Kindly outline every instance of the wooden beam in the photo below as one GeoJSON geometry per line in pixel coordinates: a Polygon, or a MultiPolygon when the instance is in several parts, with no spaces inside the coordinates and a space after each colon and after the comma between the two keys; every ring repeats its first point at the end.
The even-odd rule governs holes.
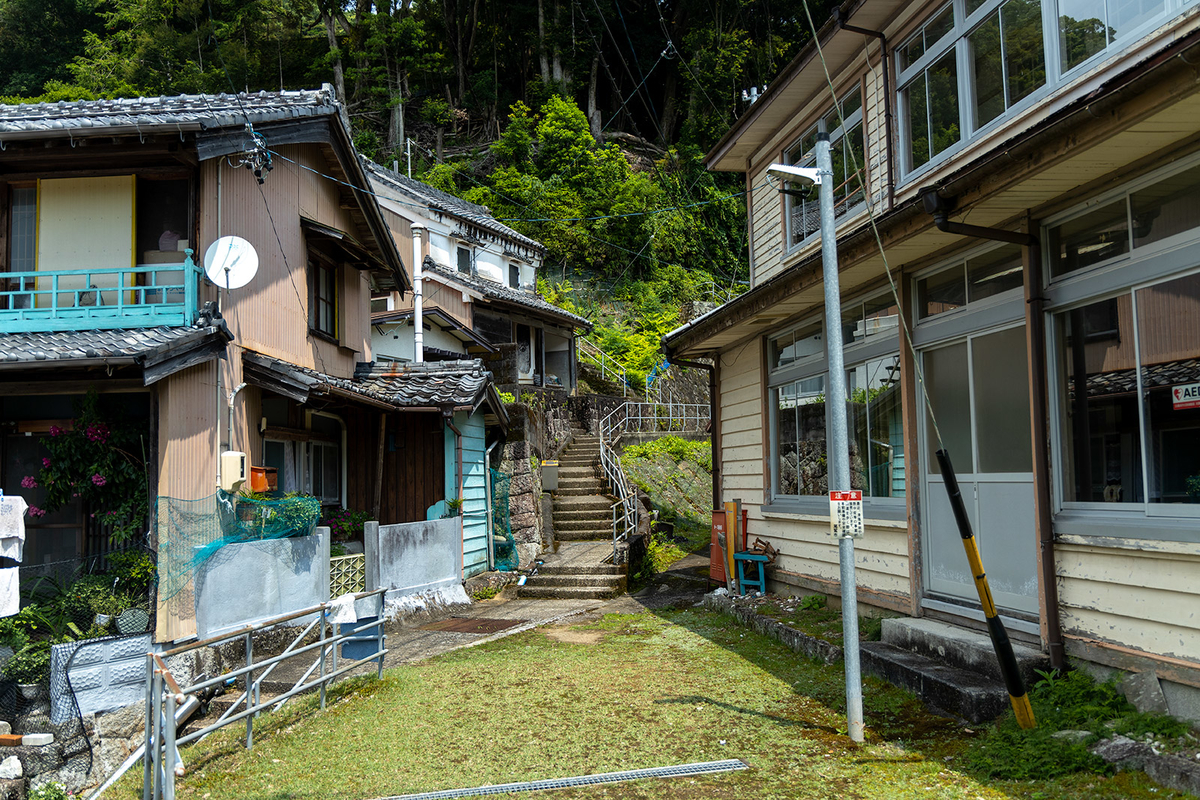
{"type": "Polygon", "coordinates": [[[380,516],[383,481],[383,470],[386,445],[387,413],[379,413],[379,429],[374,492],[372,507],[372,515],[375,520],[379,520],[380,516]]]}
{"type": "Polygon", "coordinates": [[[141,379],[99,379],[92,380],[7,382],[0,384],[0,396],[79,394],[85,394],[94,387],[100,394],[143,392],[147,391],[141,379]]]}

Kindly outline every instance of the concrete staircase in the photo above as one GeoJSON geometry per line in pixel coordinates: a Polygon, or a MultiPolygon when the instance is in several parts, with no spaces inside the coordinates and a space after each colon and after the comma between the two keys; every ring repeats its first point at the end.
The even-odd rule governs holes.
{"type": "MultiPolygon", "coordinates": [[[[927,618],[899,618],[883,620],[882,641],[861,644],[862,670],[914,692],[931,706],[975,723],[993,719],[1011,705],[989,636],[927,618]]],[[[1027,690],[1038,679],[1035,670],[1049,670],[1049,658],[1039,651],[1014,642],[1013,647],[1027,690]]]]}
{"type": "Polygon", "coordinates": [[[579,541],[612,540],[611,506],[614,501],[606,494],[606,486],[600,475],[599,461],[600,453],[600,441],[598,436],[591,436],[581,431],[575,431],[571,442],[560,457],[558,489],[553,492],[553,511],[552,515],[555,537],[559,541],[579,541]]]}
{"type": "Polygon", "coordinates": [[[516,593],[523,598],[570,599],[608,599],[624,593],[627,587],[627,568],[606,563],[612,556],[612,500],[606,493],[606,485],[599,475],[600,439],[576,428],[571,442],[560,456],[558,488],[553,493],[552,521],[558,550],[546,556],[544,562],[516,593]]]}

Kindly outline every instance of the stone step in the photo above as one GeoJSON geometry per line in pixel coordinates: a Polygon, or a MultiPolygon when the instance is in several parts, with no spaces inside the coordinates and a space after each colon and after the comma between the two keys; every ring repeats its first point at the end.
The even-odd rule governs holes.
{"type": "MultiPolygon", "coordinates": [[[[926,618],[898,618],[883,620],[882,641],[925,657],[936,659],[954,667],[981,674],[998,681],[1003,680],[995,650],[988,635],[943,622],[926,618]]],[[[1013,649],[1026,686],[1031,686],[1040,679],[1035,671],[1051,669],[1048,655],[1028,646],[1013,641],[1013,649]]]]}
{"type": "Polygon", "coordinates": [[[559,459],[560,469],[578,467],[592,467],[598,463],[599,458],[598,454],[594,455],[588,455],[565,456],[559,459]]]}
{"type": "Polygon", "coordinates": [[[611,517],[606,515],[592,517],[574,516],[554,521],[555,532],[576,531],[597,531],[602,530],[611,531],[611,517]]]}
{"type": "Polygon", "coordinates": [[[873,675],[914,693],[929,705],[940,711],[949,713],[975,724],[993,719],[1011,705],[1004,684],[996,680],[964,669],[953,667],[885,642],[864,642],[861,646],[861,664],[864,673],[873,675]]]}
{"type": "Polygon", "coordinates": [[[608,564],[566,565],[544,564],[539,569],[539,575],[589,575],[622,576],[627,575],[627,567],[608,564]]]}
{"type": "Polygon", "coordinates": [[[611,599],[620,593],[614,588],[606,586],[546,587],[531,586],[527,585],[518,588],[517,593],[518,597],[524,598],[565,600],[566,599],[611,599]]]}
{"type": "Polygon", "coordinates": [[[563,587],[607,587],[620,591],[624,591],[626,578],[622,575],[603,575],[589,574],[567,575],[544,575],[540,573],[527,579],[526,587],[542,588],[563,587]]]}

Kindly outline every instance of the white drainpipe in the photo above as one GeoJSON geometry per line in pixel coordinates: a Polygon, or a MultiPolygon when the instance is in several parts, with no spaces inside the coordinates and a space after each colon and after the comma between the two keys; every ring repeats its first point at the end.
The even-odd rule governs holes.
{"type": "Polygon", "coordinates": [[[423,362],[423,298],[422,294],[423,258],[421,238],[426,229],[423,225],[413,224],[411,228],[413,236],[413,260],[414,264],[413,275],[414,311],[414,360],[418,363],[423,362]]]}

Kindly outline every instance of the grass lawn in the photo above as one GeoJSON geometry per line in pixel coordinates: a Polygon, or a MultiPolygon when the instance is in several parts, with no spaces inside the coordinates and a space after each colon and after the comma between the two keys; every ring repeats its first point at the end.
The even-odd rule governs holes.
{"type": "MultiPolygon", "coordinates": [[[[194,800],[213,798],[360,800],[410,793],[733,758],[744,759],[752,768],[738,773],[561,790],[554,797],[700,798],[1031,798],[1183,798],[1135,772],[1110,777],[1082,771],[1052,780],[996,782],[974,776],[964,768],[963,755],[981,733],[929,714],[911,695],[870,679],[864,687],[868,743],[856,746],[844,735],[842,667],[817,665],[744,628],[725,615],[698,609],[606,617],[570,627],[540,629],[387,671],[384,680],[357,679],[337,686],[326,713],[315,713],[316,698],[307,698],[257,722],[254,751],[244,750],[237,724],[183,753],[189,772],[179,785],[178,797],[194,800]]],[[[140,799],[141,769],[133,770],[108,796],[140,799]]]]}

